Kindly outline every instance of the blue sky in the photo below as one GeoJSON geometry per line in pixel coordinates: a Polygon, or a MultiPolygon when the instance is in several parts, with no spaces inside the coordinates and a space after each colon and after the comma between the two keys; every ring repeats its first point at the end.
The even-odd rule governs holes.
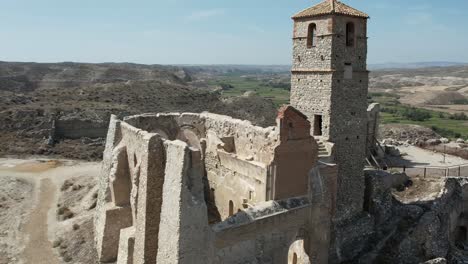
{"type": "MultiPolygon", "coordinates": [[[[68,61],[91,62],[131,62],[151,64],[289,64],[291,54],[292,14],[321,1],[315,0],[118,0],[0,0],[0,61],[28,61],[49,62],[68,61]]],[[[468,33],[467,20],[468,0],[343,0],[343,2],[368,13],[371,17],[369,24],[369,63],[437,61],[449,61],[468,62],[468,33]]]]}

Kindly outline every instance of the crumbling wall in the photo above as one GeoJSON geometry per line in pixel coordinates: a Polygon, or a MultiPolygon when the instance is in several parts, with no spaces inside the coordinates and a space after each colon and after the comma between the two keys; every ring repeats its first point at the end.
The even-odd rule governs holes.
{"type": "Polygon", "coordinates": [[[170,140],[179,139],[185,141],[191,146],[202,150],[207,177],[209,199],[213,200],[223,220],[233,213],[246,208],[250,204],[267,200],[266,187],[268,175],[268,165],[273,158],[273,150],[278,141],[278,135],[274,127],[264,128],[254,126],[249,122],[236,119],[230,117],[207,113],[197,114],[186,113],[182,114],[173,113],[169,114],[148,114],[130,117],[125,119],[128,124],[144,130],[162,134],[170,140]]]}
{"type": "MultiPolygon", "coordinates": [[[[366,170],[366,197],[367,211],[373,221],[357,230],[363,239],[350,245],[346,252],[354,252],[348,260],[363,263],[419,263],[436,258],[450,258],[456,245],[457,228],[464,225],[463,183],[458,179],[451,178],[445,179],[413,179],[413,185],[407,180],[402,182],[400,174],[392,174],[382,171],[366,170]],[[395,189],[396,185],[405,186],[400,183],[405,181],[406,187],[395,189]],[[413,198],[412,192],[420,192],[417,196],[413,198]],[[424,186],[440,186],[440,188],[426,187],[424,186]],[[361,252],[352,251],[359,247],[361,252]],[[372,232],[366,233],[370,226],[372,232]]],[[[348,232],[347,237],[352,237],[353,232],[348,232]]]]}
{"type": "Polygon", "coordinates": [[[370,154],[376,155],[378,152],[377,146],[378,142],[376,142],[376,141],[379,135],[378,136],[379,130],[378,132],[380,121],[380,104],[376,103],[373,103],[368,106],[367,113],[367,129],[366,152],[366,156],[370,158],[370,154]]]}
{"type": "Polygon", "coordinates": [[[301,229],[307,230],[307,217],[309,210],[309,205],[307,200],[294,199],[290,200],[286,200],[281,204],[272,201],[258,204],[256,208],[249,209],[244,212],[239,213],[226,221],[219,223],[213,226],[215,233],[215,248],[216,252],[215,263],[230,263],[234,264],[247,263],[287,263],[289,248],[298,238],[301,229]]]}
{"type": "Polygon", "coordinates": [[[192,264],[200,263],[207,264],[212,263],[210,254],[211,234],[208,224],[207,208],[204,201],[203,188],[203,165],[200,150],[189,149],[186,143],[179,141],[170,142],[166,141],[167,156],[162,206],[157,259],[157,264],[164,264],[181,263],[192,264]]]}
{"type": "Polygon", "coordinates": [[[379,117],[380,111],[380,104],[376,103],[373,103],[368,106],[367,113],[367,133],[368,141],[372,142],[372,140],[378,138],[378,131],[380,120],[380,115],[379,117]]]}
{"type": "Polygon", "coordinates": [[[267,200],[266,188],[268,179],[268,165],[271,161],[273,157],[273,149],[277,142],[277,132],[272,128],[263,128],[252,126],[250,122],[233,119],[211,114],[201,114],[205,117],[207,134],[206,141],[205,163],[207,176],[210,189],[210,195],[212,195],[222,219],[225,219],[234,213],[244,209],[253,204],[267,200]]]}
{"type": "Polygon", "coordinates": [[[67,120],[58,119],[55,123],[55,128],[54,135],[58,138],[77,139],[85,137],[90,138],[104,138],[107,133],[109,123],[107,121],[97,120],[65,119],[67,120]]]}
{"type": "Polygon", "coordinates": [[[135,225],[134,238],[133,259],[134,263],[147,263],[156,258],[158,226],[162,197],[162,189],[164,178],[165,155],[161,137],[157,134],[145,132],[118,120],[113,115],[111,122],[106,150],[104,154],[103,168],[100,180],[100,189],[95,220],[96,238],[96,243],[100,261],[105,262],[117,260],[121,230],[135,225]],[[127,176],[128,180],[121,180],[127,176]],[[132,186],[123,186],[127,184],[132,186]]]}
{"type": "MultiPolygon", "coordinates": [[[[254,126],[249,122],[211,114],[151,114],[129,117],[122,121],[112,118],[101,180],[100,200],[96,217],[97,245],[101,261],[117,261],[121,263],[183,263],[218,263],[220,258],[230,264],[253,257],[261,258],[265,263],[283,262],[298,253],[302,260],[312,252],[309,241],[323,241],[316,237],[309,237],[309,231],[314,224],[307,221],[311,213],[307,196],[309,188],[309,172],[317,160],[318,145],[310,135],[310,125],[306,117],[291,107],[284,107],[279,116],[278,127],[263,128],[254,126]],[[216,210],[222,223],[209,226],[211,210],[216,210]],[[242,232],[238,242],[223,232],[242,232]],[[221,246],[216,241],[216,231],[220,235],[225,244],[221,246]],[[277,190],[281,190],[281,196],[272,196],[272,186],[277,190]],[[247,248],[253,254],[236,254],[247,248]],[[268,200],[282,200],[263,204],[268,200]],[[300,253],[299,243],[304,249],[300,253]]],[[[336,170],[334,175],[325,173],[330,179],[321,178],[317,183],[325,185],[313,190],[320,192],[327,190],[327,199],[313,199],[317,206],[331,199],[330,178],[336,188],[336,170]]],[[[316,211],[323,217],[313,218],[323,224],[330,223],[332,206],[328,203],[323,210],[316,211]]],[[[327,247],[328,237],[321,247],[327,247]]]]}

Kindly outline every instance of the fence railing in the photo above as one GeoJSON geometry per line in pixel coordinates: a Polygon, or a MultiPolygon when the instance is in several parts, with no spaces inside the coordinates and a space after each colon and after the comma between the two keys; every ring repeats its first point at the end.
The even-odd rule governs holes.
{"type": "Polygon", "coordinates": [[[405,172],[409,176],[418,177],[416,176],[429,177],[468,177],[468,164],[462,164],[454,166],[397,166],[389,167],[388,170],[391,171],[405,172]]]}

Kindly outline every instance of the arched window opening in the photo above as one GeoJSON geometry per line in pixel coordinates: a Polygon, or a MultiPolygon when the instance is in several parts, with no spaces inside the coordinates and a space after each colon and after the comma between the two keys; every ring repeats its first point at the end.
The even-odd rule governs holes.
{"type": "Polygon", "coordinates": [[[233,216],[234,214],[234,204],[232,200],[230,200],[229,203],[229,216],[233,216]]]}
{"type": "Polygon", "coordinates": [[[346,24],[346,46],[350,47],[354,47],[355,43],[355,28],[354,23],[350,22],[346,24]]]}
{"type": "Polygon", "coordinates": [[[298,258],[296,253],[294,253],[293,257],[292,264],[297,264],[298,258]]]}
{"type": "Polygon", "coordinates": [[[307,42],[307,47],[310,48],[315,47],[316,45],[316,35],[317,33],[316,28],[316,24],[312,24],[314,23],[310,24],[309,25],[308,29],[307,42]]]}

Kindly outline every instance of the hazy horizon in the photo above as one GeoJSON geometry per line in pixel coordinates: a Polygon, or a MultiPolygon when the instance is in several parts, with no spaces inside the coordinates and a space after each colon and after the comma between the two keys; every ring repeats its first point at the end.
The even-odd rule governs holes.
{"type": "MultiPolygon", "coordinates": [[[[17,0],[3,3],[0,15],[2,37],[0,61],[46,62],[82,62],[89,63],[122,62],[171,65],[187,64],[210,65],[290,65],[292,49],[292,15],[321,1],[314,0],[276,1],[258,0],[254,2],[245,0],[229,1],[201,0],[195,2],[186,0],[142,0],[137,4],[122,0],[114,0],[67,2],[56,0],[39,1],[29,0],[17,0]]],[[[453,0],[442,1],[428,0],[381,0],[377,1],[343,0],[343,2],[369,14],[369,41],[368,64],[436,62],[468,62],[468,54],[465,50],[468,39],[468,29],[459,21],[464,21],[468,2],[453,0]]]]}

